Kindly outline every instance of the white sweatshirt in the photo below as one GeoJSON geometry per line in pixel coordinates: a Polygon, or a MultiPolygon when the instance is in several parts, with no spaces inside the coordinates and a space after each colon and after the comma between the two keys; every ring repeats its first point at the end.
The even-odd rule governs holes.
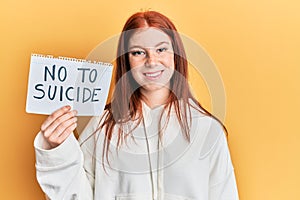
{"type": "MultiPolygon", "coordinates": [[[[158,122],[163,106],[151,109],[143,102],[143,109],[144,123],[140,123],[132,133],[134,137],[128,136],[120,147],[116,151],[117,137],[113,137],[110,145],[109,162],[107,165],[106,157],[102,158],[104,135],[102,131],[92,135],[98,126],[100,117],[93,117],[80,136],[78,142],[72,133],[60,146],[50,150],[43,149],[44,138],[40,132],[36,137],[34,143],[36,155],[36,161],[37,179],[42,189],[51,200],[114,200],[220,200],[238,200],[238,195],[234,172],[225,135],[221,126],[216,120],[204,115],[192,108],[192,121],[190,135],[190,143],[184,138],[174,110],[172,110],[170,120],[163,133],[162,141],[158,143],[158,122]],[[102,162],[104,163],[105,171],[103,167],[102,162]]],[[[162,124],[166,121],[165,115],[163,115],[162,124]]]]}

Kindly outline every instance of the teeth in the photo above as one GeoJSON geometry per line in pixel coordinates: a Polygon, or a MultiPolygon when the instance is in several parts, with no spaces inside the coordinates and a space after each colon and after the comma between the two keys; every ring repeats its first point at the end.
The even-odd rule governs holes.
{"type": "Polygon", "coordinates": [[[154,73],[152,73],[148,74],[150,73],[145,73],[146,76],[150,77],[154,77],[159,75],[160,73],[161,75],[161,71],[154,73]]]}

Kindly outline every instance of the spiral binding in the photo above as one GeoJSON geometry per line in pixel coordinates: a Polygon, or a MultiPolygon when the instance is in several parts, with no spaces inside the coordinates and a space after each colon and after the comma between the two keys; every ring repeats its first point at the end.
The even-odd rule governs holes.
{"type": "Polygon", "coordinates": [[[31,56],[38,57],[46,58],[57,59],[69,61],[73,61],[78,62],[85,63],[98,64],[108,66],[112,66],[112,64],[111,63],[107,63],[99,61],[94,61],[83,59],[73,58],[69,57],[65,57],[61,56],[55,57],[52,55],[46,55],[34,53],[32,53],[31,56]]]}

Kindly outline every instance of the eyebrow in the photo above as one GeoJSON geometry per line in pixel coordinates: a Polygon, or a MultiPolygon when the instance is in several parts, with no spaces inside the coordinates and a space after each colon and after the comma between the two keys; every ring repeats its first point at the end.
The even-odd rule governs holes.
{"type": "MultiPolygon", "coordinates": [[[[168,44],[169,46],[170,43],[166,41],[161,41],[163,42],[160,42],[153,47],[157,47],[163,44],[168,44]]],[[[135,45],[130,47],[129,48],[129,49],[136,48],[143,48],[141,49],[146,48],[138,45],[135,45]]]]}

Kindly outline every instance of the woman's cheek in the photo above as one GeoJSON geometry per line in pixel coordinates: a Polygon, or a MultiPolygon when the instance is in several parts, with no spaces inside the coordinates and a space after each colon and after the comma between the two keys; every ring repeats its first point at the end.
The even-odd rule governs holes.
{"type": "Polygon", "coordinates": [[[141,85],[143,81],[142,82],[142,77],[140,72],[139,71],[137,67],[135,68],[136,67],[132,67],[131,70],[132,76],[136,82],[140,85],[141,85]]]}
{"type": "Polygon", "coordinates": [[[174,69],[174,56],[172,55],[168,55],[168,54],[161,60],[163,60],[163,64],[164,66],[169,68],[174,69]]]}

